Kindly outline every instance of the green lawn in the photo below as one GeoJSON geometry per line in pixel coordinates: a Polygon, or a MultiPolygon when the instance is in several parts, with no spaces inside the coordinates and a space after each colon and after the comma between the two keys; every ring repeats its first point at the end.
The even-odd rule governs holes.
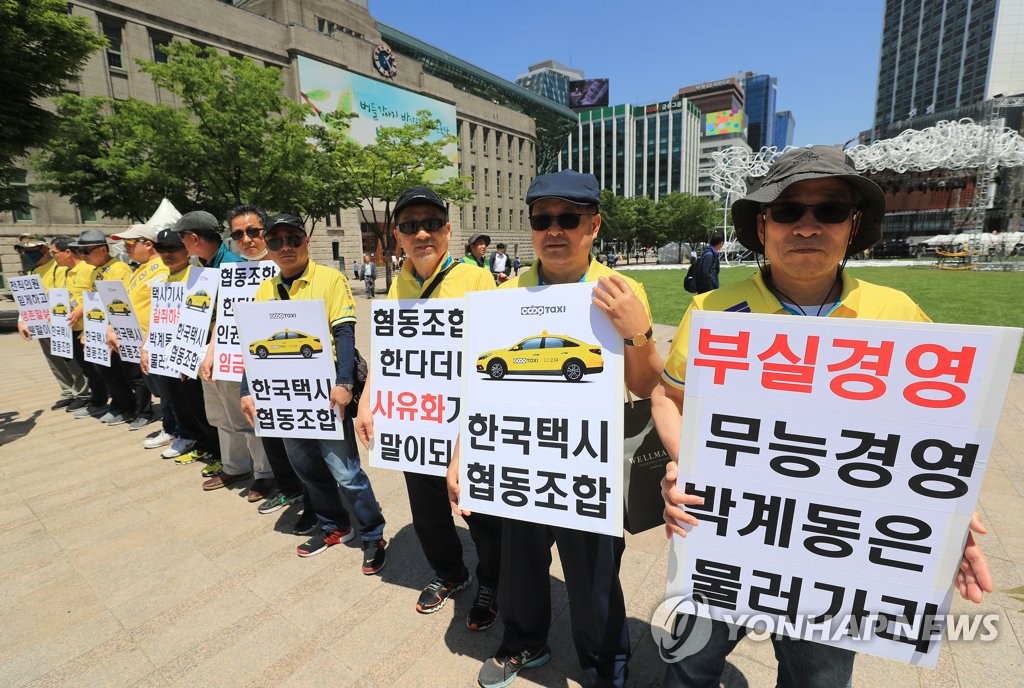
{"type": "MultiPolygon", "coordinates": [[[[857,278],[902,290],[911,296],[935,322],[1024,327],[1024,272],[943,271],[924,266],[888,267],[854,267],[846,268],[857,278]]],[[[655,323],[676,325],[693,297],[682,288],[684,270],[623,270],[625,274],[645,284],[655,323]]],[[[755,271],[753,267],[722,268],[720,279],[723,286],[744,280],[755,271]]],[[[1024,347],[1018,353],[1015,372],[1024,372],[1024,347]]]]}

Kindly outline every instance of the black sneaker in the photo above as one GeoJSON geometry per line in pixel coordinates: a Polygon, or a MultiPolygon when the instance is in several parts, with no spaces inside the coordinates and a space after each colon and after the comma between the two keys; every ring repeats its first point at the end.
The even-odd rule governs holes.
{"type": "Polygon", "coordinates": [[[365,575],[374,575],[381,571],[386,563],[386,542],[383,538],[375,541],[364,541],[362,544],[364,555],[362,567],[362,573],[365,575]]]}
{"type": "Polygon", "coordinates": [[[464,575],[460,581],[447,581],[439,577],[434,577],[422,591],[416,604],[416,609],[419,613],[428,614],[438,611],[444,606],[450,596],[468,587],[472,583],[472,578],[468,570],[464,570],[464,575]]]}
{"type": "Polygon", "coordinates": [[[467,627],[473,631],[481,631],[491,626],[497,618],[498,611],[497,604],[497,589],[480,583],[476,597],[470,610],[466,621],[467,627]]]}
{"type": "Polygon", "coordinates": [[[520,670],[541,666],[549,660],[551,655],[547,646],[533,652],[524,650],[510,656],[504,657],[499,656],[490,658],[485,662],[478,675],[478,684],[483,688],[503,688],[509,685],[514,681],[520,670]]]}
{"type": "Polygon", "coordinates": [[[354,531],[350,528],[343,531],[335,530],[330,532],[322,530],[297,548],[297,553],[299,557],[311,557],[323,551],[332,546],[350,541],[354,536],[354,531]]]}
{"type": "Polygon", "coordinates": [[[75,399],[65,408],[66,412],[74,412],[86,407],[90,404],[88,399],[75,399]]]}
{"type": "Polygon", "coordinates": [[[319,521],[314,513],[311,511],[304,511],[299,517],[292,531],[293,535],[307,535],[312,533],[315,529],[319,527],[319,521]]]}

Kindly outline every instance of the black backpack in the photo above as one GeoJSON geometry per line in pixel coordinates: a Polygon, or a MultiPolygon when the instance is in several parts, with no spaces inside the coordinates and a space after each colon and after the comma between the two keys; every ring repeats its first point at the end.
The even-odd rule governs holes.
{"type": "Polygon", "coordinates": [[[686,292],[697,294],[698,291],[694,269],[698,261],[695,260],[691,262],[684,279],[684,288],[686,292]]]}

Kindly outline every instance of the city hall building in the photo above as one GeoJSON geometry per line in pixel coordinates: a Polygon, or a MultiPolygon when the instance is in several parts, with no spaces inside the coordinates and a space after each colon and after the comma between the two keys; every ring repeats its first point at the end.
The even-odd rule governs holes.
{"type": "MultiPolygon", "coordinates": [[[[310,102],[321,112],[338,108],[340,92],[351,89],[357,108],[352,128],[365,144],[373,138],[376,123],[396,127],[421,108],[428,110],[459,138],[450,173],[470,177],[474,196],[464,207],[452,210],[452,254],[460,255],[467,236],[482,230],[526,259],[533,254],[525,210],[525,190],[538,171],[556,170],[559,150],[578,122],[575,112],[378,21],[370,15],[367,0],[237,0],[233,3],[211,0],[72,0],[69,12],[87,18],[95,31],[107,37],[109,46],[94,53],[81,73],[80,81],[66,88],[85,97],[102,96],[176,105],[176,97],[156,87],[135,60],[166,60],[157,47],[173,41],[187,41],[282,70],[285,94],[297,102],[310,102]]],[[[108,235],[131,222],[126,218],[109,218],[50,193],[29,191],[34,174],[27,168],[16,173],[33,208],[27,213],[0,213],[0,270],[15,275],[21,264],[11,247],[21,233],[76,234],[84,227],[96,227],[108,235]]],[[[340,209],[317,221],[311,249],[315,260],[344,266],[368,250],[385,259],[371,232],[372,215],[359,209],[340,209]]],[[[198,208],[178,208],[182,213],[198,208]]]]}

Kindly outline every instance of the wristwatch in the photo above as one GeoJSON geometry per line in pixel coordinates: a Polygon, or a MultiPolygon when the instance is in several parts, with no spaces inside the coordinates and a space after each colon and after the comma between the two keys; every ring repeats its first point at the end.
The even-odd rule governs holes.
{"type": "Polygon", "coordinates": [[[338,383],[335,385],[345,389],[351,393],[354,389],[354,384],[350,383],[338,383]]]}
{"type": "Polygon", "coordinates": [[[642,347],[653,341],[652,334],[653,336],[653,325],[644,333],[635,335],[632,339],[628,338],[624,339],[624,343],[629,346],[642,347]]]}

